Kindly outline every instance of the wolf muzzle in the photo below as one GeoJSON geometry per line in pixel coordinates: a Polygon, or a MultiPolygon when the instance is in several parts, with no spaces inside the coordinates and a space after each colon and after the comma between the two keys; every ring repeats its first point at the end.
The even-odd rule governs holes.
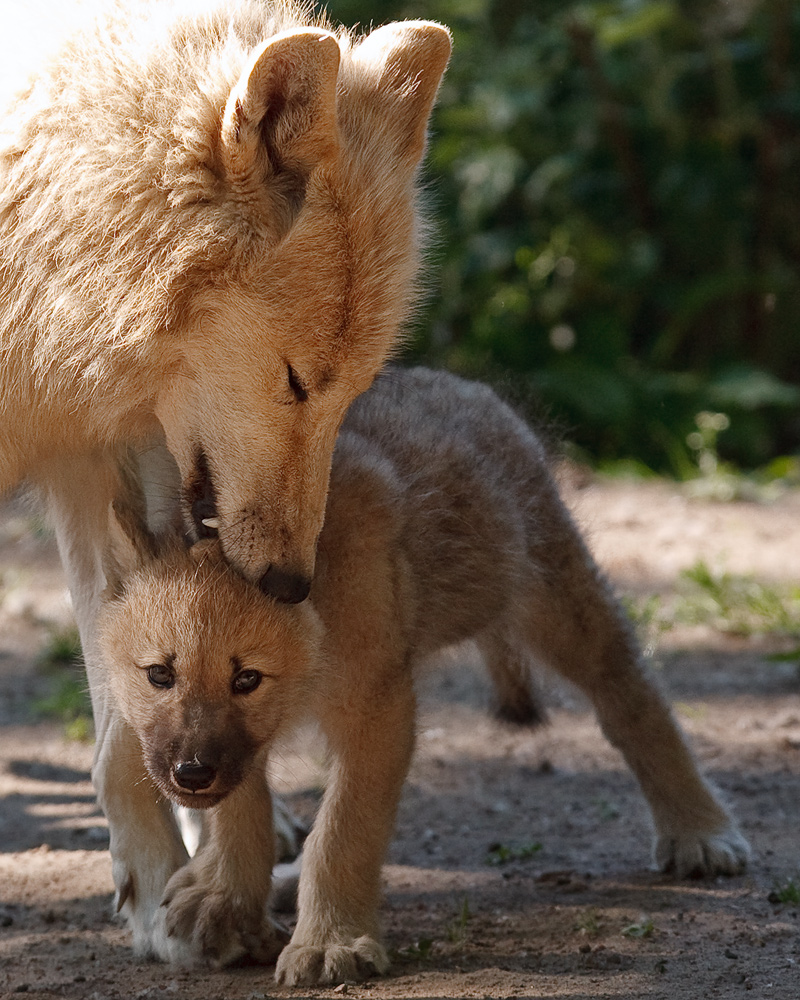
{"type": "Polygon", "coordinates": [[[312,582],[310,578],[302,574],[286,571],[275,565],[270,565],[258,582],[259,589],[266,595],[271,597],[281,603],[294,604],[302,603],[309,595],[312,582]]]}

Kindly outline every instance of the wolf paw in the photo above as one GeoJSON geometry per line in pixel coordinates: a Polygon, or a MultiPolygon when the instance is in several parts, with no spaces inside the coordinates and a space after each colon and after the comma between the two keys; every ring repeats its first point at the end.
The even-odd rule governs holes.
{"type": "Polygon", "coordinates": [[[305,986],[362,980],[372,975],[385,973],[390,965],[385,949],[372,937],[364,935],[347,944],[331,944],[324,947],[289,944],[280,955],[275,974],[277,983],[292,986],[305,986]]]}
{"type": "Polygon", "coordinates": [[[125,920],[131,934],[134,952],[141,957],[185,964],[185,956],[176,954],[176,942],[168,941],[164,932],[160,905],[166,885],[171,877],[187,860],[177,852],[159,854],[155,852],[145,859],[136,858],[137,865],[129,865],[124,858],[115,858],[113,865],[114,882],[118,886],[115,909],[125,920]]]}
{"type": "Polygon", "coordinates": [[[720,874],[725,875],[736,875],[741,873],[748,863],[750,851],[748,843],[734,825],[712,833],[690,833],[679,835],[662,835],[657,838],[655,849],[655,860],[661,871],[673,873],[680,878],[696,878],[720,874]]]}
{"type": "Polygon", "coordinates": [[[267,890],[262,894],[242,891],[242,886],[218,885],[206,877],[203,867],[191,862],[175,873],[168,883],[161,906],[166,951],[172,963],[185,965],[208,964],[217,967],[226,966],[246,956],[260,963],[272,965],[288,939],[288,934],[267,916],[267,890]]]}

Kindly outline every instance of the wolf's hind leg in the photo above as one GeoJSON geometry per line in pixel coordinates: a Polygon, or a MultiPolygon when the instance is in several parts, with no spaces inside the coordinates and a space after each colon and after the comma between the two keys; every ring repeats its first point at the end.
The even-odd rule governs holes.
{"type": "Polygon", "coordinates": [[[745,866],[749,853],[748,845],[725,808],[702,776],[663,696],[644,670],[638,646],[622,613],[565,512],[538,555],[531,583],[532,600],[526,629],[534,653],[581,689],[591,699],[606,737],[619,749],[638,780],[652,811],[656,830],[655,858],[661,869],[676,872],[679,876],[739,873],[745,866]]]}
{"type": "Polygon", "coordinates": [[[505,625],[501,625],[483,632],[476,641],[493,684],[492,708],[494,716],[503,721],[522,726],[536,726],[547,722],[547,713],[535,688],[532,676],[534,661],[526,644],[520,641],[516,641],[505,625]]]}

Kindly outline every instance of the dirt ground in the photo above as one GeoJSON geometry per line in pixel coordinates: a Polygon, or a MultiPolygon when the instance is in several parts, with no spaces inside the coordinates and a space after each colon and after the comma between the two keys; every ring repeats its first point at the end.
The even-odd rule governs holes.
{"type": "MultiPolygon", "coordinates": [[[[800,879],[800,684],[795,663],[768,660],[781,641],[725,636],[706,626],[679,626],[661,635],[652,657],[705,768],[732,804],[753,847],[752,866],[743,877],[679,883],[651,871],[649,821],[633,781],[577,696],[547,681],[550,724],[534,732],[514,730],[486,715],[487,687],[469,650],[459,650],[421,678],[418,748],[385,870],[384,926],[394,962],[389,977],[330,990],[276,989],[270,969],[252,967],[213,972],[187,972],[135,961],[124,930],[110,915],[112,886],[105,825],[94,801],[89,775],[92,746],[65,740],[60,723],[37,721],[32,707],[53,682],[36,663],[52,625],[69,619],[69,606],[53,545],[18,505],[6,504],[0,518],[0,996],[201,1000],[347,995],[360,998],[485,997],[635,998],[685,1000],[709,997],[800,998],[800,904],[773,902],[776,888],[800,879]],[[487,864],[490,849],[499,844],[517,854],[502,865],[487,864]]],[[[680,571],[704,559],[713,567],[777,582],[800,578],[800,493],[788,494],[770,506],[693,501],[666,484],[630,485],[571,475],[565,492],[599,559],[621,593],[636,597],[658,593],[668,604],[680,571]]],[[[303,734],[274,761],[274,782],[301,815],[312,816],[325,770],[321,750],[310,734],[303,734]]]]}

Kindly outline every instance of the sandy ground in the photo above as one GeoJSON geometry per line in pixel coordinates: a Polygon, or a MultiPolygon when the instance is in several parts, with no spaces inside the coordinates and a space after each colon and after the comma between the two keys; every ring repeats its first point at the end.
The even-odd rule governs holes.
{"type": "MultiPolygon", "coordinates": [[[[583,1000],[617,997],[680,1000],[704,997],[797,999],[800,995],[800,905],[773,903],[775,888],[800,878],[800,685],[795,664],[768,660],[786,641],[724,636],[707,626],[677,627],[661,635],[652,656],[704,766],[732,804],[755,851],[749,872],[741,877],[703,882],[675,882],[650,870],[650,836],[645,808],[618,755],[604,742],[590,713],[574,694],[546,681],[552,721],[535,732],[514,730],[486,715],[487,686],[469,650],[459,650],[421,679],[418,747],[385,871],[384,925],[394,964],[389,977],[333,990],[276,989],[269,969],[251,967],[208,973],[179,971],[133,959],[124,928],[109,916],[112,887],[106,830],[89,781],[92,746],[66,741],[57,722],[36,721],[33,705],[54,682],[36,663],[53,623],[69,620],[69,608],[52,543],[16,505],[0,510],[0,996],[146,998],[257,1000],[264,997],[555,997],[583,1000]],[[490,849],[499,843],[524,855],[503,865],[486,864],[490,849]]],[[[790,494],[770,506],[689,501],[676,487],[599,482],[572,475],[564,489],[600,560],[621,592],[637,598],[658,593],[669,608],[679,573],[702,557],[714,568],[797,584],[800,576],[800,494],[790,494]]],[[[321,750],[306,734],[276,759],[273,778],[299,814],[311,818],[324,775],[321,750]]]]}

